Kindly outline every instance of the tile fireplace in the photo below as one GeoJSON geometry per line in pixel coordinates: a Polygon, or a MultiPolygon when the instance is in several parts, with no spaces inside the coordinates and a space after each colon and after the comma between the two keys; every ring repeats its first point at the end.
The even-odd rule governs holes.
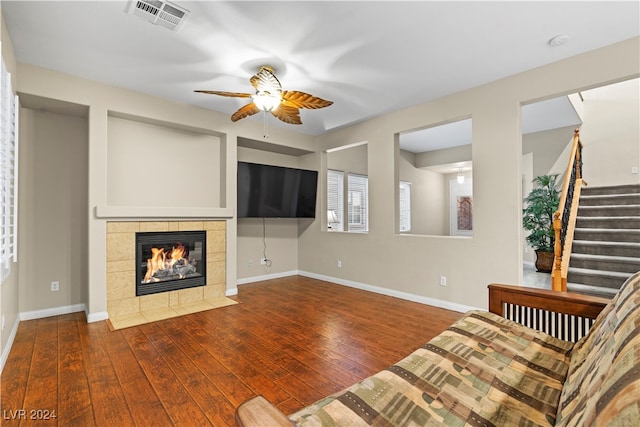
{"type": "MultiPolygon", "coordinates": [[[[121,320],[136,324],[153,321],[169,312],[177,314],[191,312],[195,309],[216,306],[230,302],[225,296],[226,286],[226,220],[177,220],[175,221],[107,221],[107,278],[107,309],[109,319],[115,323],[123,324],[121,320]],[[190,287],[152,293],[137,294],[136,283],[143,280],[147,271],[147,260],[152,257],[151,248],[147,246],[147,255],[142,255],[143,261],[136,260],[137,253],[136,235],[143,234],[162,236],[171,231],[173,236],[167,244],[160,242],[152,242],[151,246],[163,250],[165,260],[172,257],[166,254],[181,243],[189,253],[183,263],[191,265],[189,258],[197,258],[196,273],[203,277],[202,287],[197,284],[190,287]],[[191,242],[193,232],[204,233],[205,237],[202,248],[195,241],[191,242]],[[140,276],[139,267],[144,267],[144,273],[140,276]]],[[[157,273],[156,277],[170,276],[168,273],[157,273]]]]}

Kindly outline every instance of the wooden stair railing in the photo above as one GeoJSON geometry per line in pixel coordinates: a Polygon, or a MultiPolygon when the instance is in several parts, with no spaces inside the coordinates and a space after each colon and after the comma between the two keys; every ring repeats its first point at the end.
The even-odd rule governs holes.
{"type": "Polygon", "coordinates": [[[579,201],[580,194],[582,186],[588,185],[582,178],[582,145],[579,135],[579,129],[575,129],[574,134],[572,148],[563,184],[559,207],[554,216],[553,226],[555,232],[554,263],[551,276],[551,288],[556,291],[567,292],[567,278],[579,201]]]}

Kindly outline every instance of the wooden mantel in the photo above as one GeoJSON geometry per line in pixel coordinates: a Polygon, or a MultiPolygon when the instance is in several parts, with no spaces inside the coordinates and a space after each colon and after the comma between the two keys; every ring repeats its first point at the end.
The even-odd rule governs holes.
{"type": "Polygon", "coordinates": [[[120,220],[129,219],[167,219],[165,218],[175,219],[181,218],[188,219],[207,219],[211,220],[220,219],[229,219],[233,218],[234,213],[232,208],[211,208],[189,207],[147,207],[125,206],[115,206],[99,205],[95,207],[95,218],[120,220]]]}

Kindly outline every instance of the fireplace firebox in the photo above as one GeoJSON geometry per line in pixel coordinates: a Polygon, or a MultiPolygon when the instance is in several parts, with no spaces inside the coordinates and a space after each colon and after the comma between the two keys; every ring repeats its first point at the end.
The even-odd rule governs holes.
{"type": "Polygon", "coordinates": [[[144,232],[136,233],[136,296],[139,296],[206,285],[206,231],[179,231],[177,232],[144,232]]]}

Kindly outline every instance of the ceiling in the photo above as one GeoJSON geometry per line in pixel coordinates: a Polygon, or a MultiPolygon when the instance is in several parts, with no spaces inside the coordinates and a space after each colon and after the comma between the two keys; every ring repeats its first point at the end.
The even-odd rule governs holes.
{"type": "MultiPolygon", "coordinates": [[[[195,89],[252,92],[249,79],[261,65],[272,65],[284,89],[304,91],[335,102],[322,110],[301,110],[302,125],[287,125],[274,119],[269,123],[311,135],[315,135],[428,101],[640,35],[640,3],[636,1],[613,2],[579,1],[490,2],[436,1],[387,2],[341,1],[318,2],[174,1],[190,12],[179,30],[175,32],[126,13],[127,1],[2,1],[2,11],[19,61],[120,87],[217,111],[230,115],[247,100],[194,93],[195,89]],[[548,41],[558,35],[568,35],[568,43],[553,48],[548,41]]],[[[263,120],[258,114],[245,120],[263,120]]]]}

